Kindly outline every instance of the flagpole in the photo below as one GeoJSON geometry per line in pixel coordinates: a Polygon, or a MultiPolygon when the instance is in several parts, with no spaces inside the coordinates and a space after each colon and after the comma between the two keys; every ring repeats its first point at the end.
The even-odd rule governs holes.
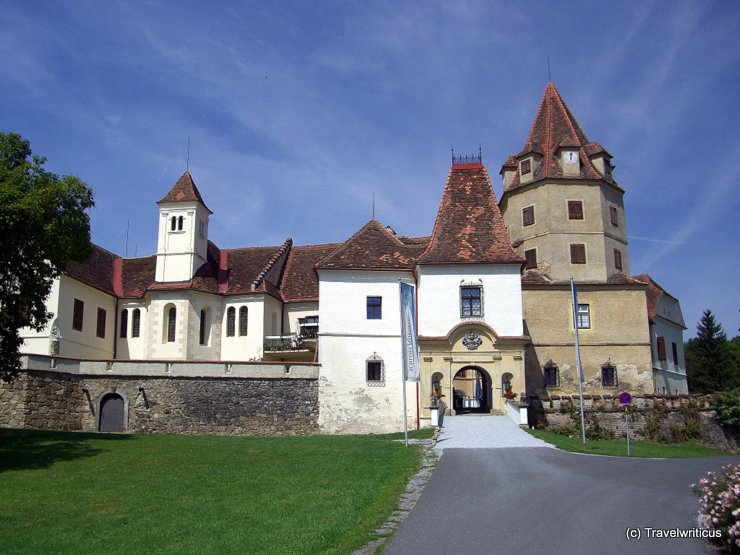
{"type": "Polygon", "coordinates": [[[406,379],[402,371],[403,393],[403,397],[404,419],[404,430],[405,446],[408,447],[408,441],[407,408],[406,383],[406,379]]]}
{"type": "Polygon", "coordinates": [[[580,411],[582,431],[582,439],[584,447],[586,446],[586,434],[584,410],[584,405],[582,389],[583,378],[583,373],[580,354],[579,329],[578,320],[578,306],[576,289],[573,277],[570,278],[571,285],[573,309],[573,319],[575,331],[576,364],[577,368],[579,391],[580,411]]]}

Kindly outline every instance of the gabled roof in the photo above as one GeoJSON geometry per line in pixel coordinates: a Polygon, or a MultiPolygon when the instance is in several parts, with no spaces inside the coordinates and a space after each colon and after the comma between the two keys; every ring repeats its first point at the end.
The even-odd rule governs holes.
{"type": "Polygon", "coordinates": [[[409,270],[413,267],[417,258],[424,249],[423,243],[406,243],[373,218],[340,247],[317,264],[318,269],[351,269],[374,270],[409,270]]]}
{"type": "MultiPolygon", "coordinates": [[[[647,284],[646,292],[648,316],[652,322],[657,315],[657,308],[660,301],[664,295],[677,303],[680,301],[665,291],[658,283],[654,281],[650,275],[647,274],[633,275],[633,279],[638,280],[647,284]]],[[[681,312],[675,317],[672,315],[670,319],[685,328],[685,324],[681,312]]]]}
{"type": "MultiPolygon", "coordinates": [[[[607,178],[598,171],[591,161],[591,156],[601,153],[610,156],[608,152],[598,144],[589,140],[553,83],[548,82],[524,146],[518,155],[508,157],[501,169],[510,168],[516,163],[516,159],[533,152],[542,155],[541,163],[534,168],[533,179],[528,184],[547,178],[556,178],[604,180],[619,188],[612,178],[607,178]],[[560,148],[578,148],[582,172],[578,175],[564,174],[556,159],[560,148]]],[[[518,172],[503,194],[522,186],[518,172]]]]}
{"type": "Polygon", "coordinates": [[[79,263],[71,262],[66,266],[65,274],[81,282],[91,286],[110,295],[115,295],[114,279],[115,269],[115,260],[119,257],[99,246],[91,243],[91,252],[89,257],[86,261],[79,263]]]}
{"type": "Polygon", "coordinates": [[[315,269],[317,264],[342,246],[341,243],[325,244],[293,247],[290,252],[280,284],[280,288],[285,302],[319,301],[319,286],[318,275],[315,269]]]}
{"type": "Polygon", "coordinates": [[[204,206],[209,213],[212,213],[203,200],[199,191],[192,178],[191,174],[186,170],[167,194],[156,204],[169,203],[194,202],[198,202],[204,206]]]}
{"type": "Polygon", "coordinates": [[[499,210],[487,171],[482,164],[453,164],[448,177],[432,235],[428,246],[418,260],[418,264],[455,264],[459,263],[504,264],[521,264],[524,260],[513,248],[506,228],[499,210]]]}

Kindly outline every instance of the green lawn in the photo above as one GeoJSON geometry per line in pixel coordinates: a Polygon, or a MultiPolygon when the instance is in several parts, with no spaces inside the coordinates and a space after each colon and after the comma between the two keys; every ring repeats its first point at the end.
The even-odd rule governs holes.
{"type": "Polygon", "coordinates": [[[419,464],[420,449],[379,436],[268,438],[201,436],[139,436],[0,430],[0,553],[92,553],[111,552],[246,553],[346,553],[368,541],[370,535],[396,507],[397,499],[419,464]]]}
{"type": "MultiPolygon", "coordinates": [[[[705,447],[693,442],[688,442],[677,444],[664,444],[648,441],[638,441],[632,440],[630,444],[631,450],[631,456],[646,458],[682,458],[720,456],[732,454],[728,452],[705,447]]],[[[532,435],[566,451],[614,456],[627,456],[627,450],[626,439],[614,440],[587,440],[586,448],[584,449],[581,437],[569,437],[542,430],[526,430],[532,435]]]]}

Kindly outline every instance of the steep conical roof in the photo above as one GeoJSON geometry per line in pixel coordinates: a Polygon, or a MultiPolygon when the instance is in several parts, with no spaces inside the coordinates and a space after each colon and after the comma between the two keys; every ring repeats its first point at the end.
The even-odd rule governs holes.
{"type": "MultiPolygon", "coordinates": [[[[611,176],[607,177],[597,170],[590,157],[599,153],[609,155],[602,146],[589,140],[553,83],[548,82],[527,138],[522,149],[516,157],[510,156],[502,169],[509,168],[515,160],[533,152],[539,154],[542,159],[533,176],[532,182],[545,178],[562,177],[588,179],[606,179],[615,186],[611,176]],[[561,148],[578,148],[581,165],[580,175],[565,175],[555,158],[561,148]]],[[[508,187],[507,191],[521,186],[518,173],[508,187]]]]}
{"type": "Polygon", "coordinates": [[[212,213],[203,200],[199,191],[192,178],[191,174],[186,170],[165,197],[158,201],[157,204],[164,203],[191,202],[200,202],[208,211],[212,213]]]}
{"type": "Polygon", "coordinates": [[[485,263],[489,264],[506,263],[520,263],[524,260],[513,248],[496,201],[495,196],[487,171],[482,164],[453,164],[447,180],[430,243],[422,256],[418,259],[418,264],[430,264],[485,263]]]}

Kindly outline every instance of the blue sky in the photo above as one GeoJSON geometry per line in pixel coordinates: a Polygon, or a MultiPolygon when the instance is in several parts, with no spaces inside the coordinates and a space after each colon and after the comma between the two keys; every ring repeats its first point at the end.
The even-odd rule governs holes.
{"type": "Polygon", "coordinates": [[[681,302],[690,338],[703,310],[710,307],[731,337],[740,329],[740,272],[737,222],[740,149],[740,2],[452,2],[448,1],[174,2],[0,1],[3,31],[0,35],[0,130],[21,133],[56,173],[77,175],[95,190],[96,206],[92,212],[92,240],[117,254],[126,254],[126,229],[129,224],[128,255],[150,255],[156,251],[157,202],[184,171],[190,137],[190,170],[211,211],[210,238],[223,248],[277,244],[292,236],[295,245],[343,241],[370,219],[374,192],[377,218],[403,235],[430,235],[450,163],[450,146],[460,153],[475,153],[479,145],[500,199],[499,169],[508,154],[521,150],[548,79],[547,59],[549,55],[553,80],[589,138],[602,144],[614,157],[616,179],[624,187],[632,274],[647,272],[681,302]]]}

